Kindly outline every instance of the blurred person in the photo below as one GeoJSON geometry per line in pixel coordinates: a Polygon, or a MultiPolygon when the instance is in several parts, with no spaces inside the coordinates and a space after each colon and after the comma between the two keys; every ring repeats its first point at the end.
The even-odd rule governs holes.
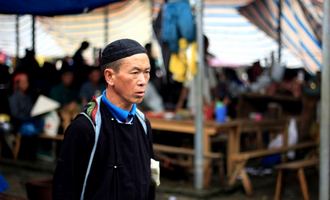
{"type": "Polygon", "coordinates": [[[72,71],[69,69],[64,69],[61,69],[61,82],[53,87],[50,92],[50,98],[54,99],[55,100],[61,104],[61,109],[60,107],[59,113],[62,121],[61,126],[64,131],[68,126],[72,119],[76,117],[76,116],[80,111],[80,107],[78,103],[79,99],[78,94],[78,90],[76,90],[73,84],[74,79],[74,75],[72,71]]]}
{"type": "Polygon", "coordinates": [[[35,52],[34,50],[26,49],[25,51],[25,55],[23,58],[19,60],[15,73],[25,73],[27,74],[30,81],[30,89],[33,90],[38,87],[38,80],[40,77],[40,66],[35,57],[35,52]]]}
{"type": "Polygon", "coordinates": [[[36,148],[36,144],[37,140],[34,136],[38,134],[42,131],[43,125],[42,120],[36,118],[32,118],[30,114],[34,104],[34,100],[33,96],[29,91],[29,81],[27,73],[19,73],[14,76],[13,81],[13,94],[9,98],[9,102],[11,114],[12,121],[14,129],[14,133],[18,134],[22,136],[29,136],[27,137],[22,137],[21,146],[21,158],[32,160],[36,159],[35,158],[36,148]]]}
{"type": "Polygon", "coordinates": [[[29,120],[31,117],[30,113],[32,109],[33,105],[33,100],[32,96],[29,92],[29,82],[28,75],[25,73],[19,73],[14,76],[13,81],[13,93],[9,98],[9,100],[11,115],[13,119],[14,123],[14,127],[20,127],[23,122],[29,120]]]}
{"type": "Polygon", "coordinates": [[[41,69],[41,73],[42,75],[40,78],[40,84],[39,92],[44,95],[49,96],[49,93],[54,86],[60,82],[60,76],[59,72],[56,68],[55,64],[46,61],[41,69]]]}
{"type": "MultiPolygon", "coordinates": [[[[213,68],[208,65],[208,62],[209,58],[213,56],[213,55],[208,52],[209,42],[208,38],[204,35],[203,37],[204,47],[204,65],[205,63],[204,70],[204,79],[202,91],[204,105],[203,105],[205,113],[206,118],[210,119],[211,117],[212,119],[213,106],[215,98],[215,90],[217,82],[216,77],[216,72],[213,68]]],[[[193,113],[195,113],[195,104],[196,99],[195,95],[196,89],[194,84],[194,80],[190,80],[186,82],[185,82],[183,87],[182,87],[180,96],[177,102],[176,108],[176,112],[177,111],[185,107],[185,103],[188,109],[193,113]]]]}
{"type": "Polygon", "coordinates": [[[146,93],[143,102],[139,105],[143,108],[142,109],[147,111],[162,112],[165,110],[164,107],[163,100],[159,93],[161,86],[161,79],[158,78],[157,73],[158,69],[157,71],[156,61],[153,56],[152,53],[152,47],[151,43],[147,43],[145,46],[146,52],[149,59],[150,67],[150,81],[147,87],[146,93]]]}
{"type": "Polygon", "coordinates": [[[73,59],[74,65],[79,66],[87,65],[87,64],[83,56],[83,52],[89,47],[89,42],[85,41],[83,41],[80,46],[74,54],[72,58],[73,59]]]}
{"type": "Polygon", "coordinates": [[[3,97],[1,98],[0,99],[0,115],[1,113],[5,114],[9,114],[9,104],[8,100],[9,90],[10,81],[11,77],[9,72],[9,68],[5,63],[0,60],[0,97],[3,97]]]}
{"type": "Polygon", "coordinates": [[[101,80],[102,76],[99,68],[93,67],[90,71],[88,77],[88,81],[83,84],[80,90],[79,96],[81,100],[81,102],[83,106],[87,104],[93,97],[97,97],[101,95],[101,93],[105,88],[105,86],[101,80]]]}
{"type": "Polygon", "coordinates": [[[90,45],[89,42],[85,41],[83,41],[78,49],[77,49],[72,58],[73,62],[74,73],[75,77],[76,77],[75,82],[77,88],[80,88],[83,83],[88,79],[88,69],[89,67],[84,57],[83,56],[84,51],[86,51],[90,45]]]}
{"type": "Polygon", "coordinates": [[[147,200],[155,199],[155,189],[152,181],[151,168],[153,153],[150,124],[142,112],[135,107],[142,102],[149,79],[150,67],[148,57],[144,48],[134,40],[126,39],[121,39],[108,44],[101,54],[100,64],[107,84],[107,88],[100,97],[87,104],[85,111],[76,118],[67,129],[54,176],[53,199],[58,200],[66,199],[131,200],[147,200]]]}

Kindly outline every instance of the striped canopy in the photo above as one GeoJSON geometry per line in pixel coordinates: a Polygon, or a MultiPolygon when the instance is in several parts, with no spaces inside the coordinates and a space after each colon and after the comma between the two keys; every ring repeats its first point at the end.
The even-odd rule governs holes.
{"type": "MultiPolygon", "coordinates": [[[[101,48],[107,43],[120,38],[131,38],[137,40],[143,44],[150,41],[151,35],[151,5],[149,1],[133,0],[129,1],[114,3],[104,7],[96,9],[88,13],[81,14],[50,17],[36,17],[36,51],[37,55],[45,57],[53,57],[72,56],[75,51],[79,46],[81,42],[85,40],[90,42],[91,46],[85,54],[85,57],[92,59],[94,53],[92,48],[101,48]]],[[[16,16],[12,15],[0,15],[0,19],[2,26],[0,30],[0,49],[9,55],[16,56],[16,51],[15,46],[16,42],[15,25],[16,16]]],[[[28,15],[19,16],[19,55],[21,58],[24,54],[24,48],[32,48],[32,27],[32,17],[28,15]]]]}
{"type": "MultiPolygon", "coordinates": [[[[255,0],[204,0],[203,19],[203,28],[204,34],[208,37],[210,42],[209,51],[219,59],[216,65],[221,66],[233,66],[231,67],[250,65],[257,61],[261,61],[262,64],[265,64],[265,58],[270,62],[271,52],[277,52],[278,46],[276,41],[238,12],[239,8],[248,5],[255,0]]],[[[289,67],[301,67],[302,63],[300,59],[291,53],[288,48],[284,47],[282,51],[282,61],[289,67]]],[[[154,12],[158,12],[160,10],[163,0],[154,0],[154,12]]]]}
{"type": "MultiPolygon", "coordinates": [[[[270,62],[271,52],[277,52],[278,46],[276,40],[270,37],[263,31],[253,24],[246,18],[239,13],[238,8],[248,5],[254,1],[248,0],[235,0],[231,1],[217,0],[205,0],[204,17],[204,32],[210,39],[210,51],[216,55],[224,65],[249,65],[259,60],[263,65],[266,58],[270,62]]],[[[287,48],[283,48],[283,63],[290,67],[297,67],[302,65],[301,61],[295,56],[287,48]]]]}
{"type": "MultiPolygon", "coordinates": [[[[282,28],[281,37],[284,46],[288,48],[293,54],[301,60],[306,68],[311,72],[315,72],[321,69],[322,63],[321,29],[322,13],[322,2],[313,0],[284,0],[282,4],[282,15],[281,26],[282,28]]],[[[267,34],[267,35],[276,40],[278,39],[277,29],[278,25],[278,16],[279,0],[259,0],[240,8],[239,12],[267,34]]]]}
{"type": "MultiPolygon", "coordinates": [[[[152,37],[152,31],[151,22],[161,8],[162,0],[147,1],[135,0],[130,0],[111,4],[84,14],[49,17],[36,17],[36,54],[48,57],[59,57],[73,54],[83,40],[89,41],[92,47],[84,54],[88,57],[93,58],[93,48],[101,48],[108,42],[125,37],[135,39],[143,44],[150,41],[152,37]]],[[[204,0],[204,33],[210,40],[209,51],[217,57],[221,66],[233,66],[250,65],[254,62],[259,60],[263,61],[270,56],[271,52],[277,52],[276,23],[276,0],[263,1],[243,0],[204,0]],[[271,25],[263,27],[260,19],[271,25]],[[264,5],[269,6],[270,13],[267,13],[264,5]],[[272,21],[268,22],[268,15],[272,21]],[[265,13],[262,17],[261,13],[265,13]]],[[[311,10],[311,6],[302,6],[313,0],[286,0],[283,16],[288,16],[289,6],[293,11],[296,7],[307,8],[294,15],[294,20],[307,12],[314,17],[308,17],[308,23],[313,27],[298,32],[296,27],[296,36],[292,35],[292,30],[285,29],[298,26],[296,22],[286,26],[287,19],[283,17],[283,43],[282,60],[288,67],[305,65],[312,73],[320,69],[320,44],[319,40],[320,32],[312,32],[316,27],[320,27],[320,21],[322,13],[322,9],[311,10]],[[309,48],[309,53],[302,54],[304,46],[309,48]],[[295,46],[288,42],[287,37],[293,38],[295,46]],[[306,42],[308,37],[313,38],[312,42],[306,42]],[[307,30],[309,34],[303,33],[307,30]]],[[[16,44],[15,23],[15,15],[0,15],[0,19],[2,26],[0,30],[0,50],[10,55],[16,55],[15,42],[16,44]]],[[[24,15],[19,17],[19,31],[20,56],[24,56],[24,48],[31,48],[31,16],[24,15]]],[[[308,24],[305,19],[302,24],[308,24]]]]}

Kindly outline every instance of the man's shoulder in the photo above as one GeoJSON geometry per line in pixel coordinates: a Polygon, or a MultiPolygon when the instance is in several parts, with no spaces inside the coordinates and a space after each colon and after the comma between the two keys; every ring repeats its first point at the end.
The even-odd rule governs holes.
{"type": "Polygon", "coordinates": [[[85,133],[94,132],[94,130],[93,126],[88,118],[82,114],[79,114],[71,123],[69,127],[68,126],[68,131],[71,132],[76,132],[85,133]]]}

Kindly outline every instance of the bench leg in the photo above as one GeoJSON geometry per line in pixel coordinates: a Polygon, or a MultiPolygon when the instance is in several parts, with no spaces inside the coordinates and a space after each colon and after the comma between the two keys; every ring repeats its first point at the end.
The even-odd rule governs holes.
{"type": "Polygon", "coordinates": [[[19,134],[18,133],[15,137],[15,143],[12,150],[14,160],[17,160],[20,149],[21,141],[21,135],[19,134]]]}
{"type": "Polygon", "coordinates": [[[244,169],[245,168],[241,169],[240,175],[242,179],[243,186],[245,191],[248,196],[252,196],[253,192],[253,190],[251,182],[247,173],[246,174],[246,170],[244,169]]]}
{"type": "Polygon", "coordinates": [[[235,183],[237,178],[240,174],[242,169],[245,167],[246,161],[240,161],[242,162],[237,162],[235,165],[235,166],[234,170],[229,179],[229,186],[233,186],[235,183]]]}
{"type": "Polygon", "coordinates": [[[204,164],[204,182],[203,184],[205,188],[208,188],[210,185],[212,172],[212,168],[211,161],[209,159],[205,159],[204,164]]]}
{"type": "Polygon", "coordinates": [[[303,195],[303,199],[305,200],[309,200],[308,188],[307,185],[305,176],[303,168],[299,168],[298,171],[298,176],[300,184],[301,190],[303,195]]]}
{"type": "Polygon", "coordinates": [[[221,157],[219,161],[218,162],[218,166],[219,164],[218,169],[219,176],[220,182],[220,186],[224,186],[225,184],[225,176],[224,163],[222,158],[221,157]]]}
{"type": "Polygon", "coordinates": [[[275,192],[275,195],[274,200],[280,200],[281,198],[282,182],[283,171],[281,170],[279,170],[277,177],[275,192]]]}

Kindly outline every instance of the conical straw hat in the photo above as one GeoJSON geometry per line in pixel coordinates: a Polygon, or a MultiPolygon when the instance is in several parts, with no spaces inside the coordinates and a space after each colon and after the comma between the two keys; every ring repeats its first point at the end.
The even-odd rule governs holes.
{"type": "Polygon", "coordinates": [[[60,107],[60,104],[56,101],[43,95],[40,95],[38,98],[31,111],[31,117],[34,117],[54,110],[60,107]]]}

